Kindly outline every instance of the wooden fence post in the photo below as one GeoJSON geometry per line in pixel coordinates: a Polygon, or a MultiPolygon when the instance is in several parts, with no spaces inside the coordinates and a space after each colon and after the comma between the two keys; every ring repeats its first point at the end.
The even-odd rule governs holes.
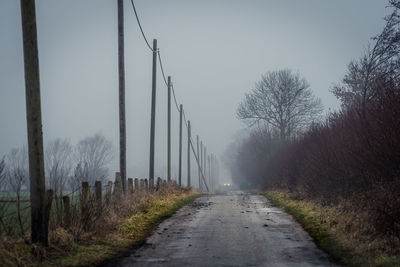
{"type": "Polygon", "coordinates": [[[145,187],[144,189],[145,186],[144,183],[144,179],[140,179],[140,185],[139,189],[140,191],[144,191],[145,187]]]}
{"type": "Polygon", "coordinates": [[[134,191],[133,184],[133,180],[132,178],[128,178],[128,188],[127,186],[128,192],[127,190],[128,194],[128,195],[132,195],[134,191]]]}
{"type": "Polygon", "coordinates": [[[87,224],[86,221],[88,217],[89,209],[90,189],[89,184],[88,182],[82,182],[82,190],[81,209],[81,221],[83,224],[85,229],[87,228],[87,224]]]}
{"type": "Polygon", "coordinates": [[[102,185],[101,181],[96,181],[95,184],[95,194],[97,206],[99,210],[100,211],[101,211],[102,203],[102,185]]]}
{"type": "Polygon", "coordinates": [[[136,178],[134,180],[134,189],[135,191],[139,191],[139,180],[140,179],[136,178]]]}
{"type": "Polygon", "coordinates": [[[47,195],[46,193],[47,199],[45,209],[45,220],[46,228],[45,226],[46,231],[45,233],[47,237],[48,235],[48,229],[50,217],[50,213],[52,204],[53,196],[53,191],[54,190],[50,189],[48,190],[47,191],[47,195]]]}
{"type": "Polygon", "coordinates": [[[112,181],[108,181],[108,184],[106,188],[106,204],[109,205],[111,201],[112,189],[112,181]]]}
{"type": "Polygon", "coordinates": [[[149,190],[149,186],[148,179],[146,179],[144,180],[145,186],[145,191],[148,192],[149,190]]]}
{"type": "Polygon", "coordinates": [[[161,188],[162,184],[162,180],[159,176],[157,179],[156,188],[156,189],[158,192],[161,188]]]}
{"type": "Polygon", "coordinates": [[[70,211],[70,200],[69,196],[63,196],[63,200],[64,216],[63,221],[65,229],[66,227],[67,229],[70,225],[71,218],[70,211]]]}
{"type": "Polygon", "coordinates": [[[115,174],[115,178],[114,195],[118,198],[120,198],[122,193],[122,183],[121,176],[119,172],[116,172],[115,174]]]}

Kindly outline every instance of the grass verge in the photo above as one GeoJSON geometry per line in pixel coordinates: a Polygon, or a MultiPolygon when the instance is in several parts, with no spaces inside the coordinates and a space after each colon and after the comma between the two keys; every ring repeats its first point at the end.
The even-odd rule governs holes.
{"type": "Polygon", "coordinates": [[[286,193],[274,191],[263,193],[273,204],[282,208],[288,213],[293,216],[296,221],[298,221],[314,240],[318,247],[325,251],[335,260],[339,263],[348,266],[388,267],[400,266],[400,257],[396,256],[389,256],[382,253],[376,253],[366,254],[367,249],[362,249],[370,244],[360,243],[364,240],[369,238],[357,236],[359,233],[354,230],[358,228],[354,224],[350,218],[343,218],[344,214],[340,213],[333,207],[323,207],[310,201],[296,200],[286,193]]]}
{"type": "MultiPolygon", "coordinates": [[[[73,242],[64,250],[60,247],[49,250],[45,256],[45,260],[40,262],[31,253],[32,247],[21,241],[16,243],[13,253],[8,253],[9,249],[0,249],[0,265],[7,266],[94,266],[106,263],[124,254],[141,245],[149,235],[162,220],[171,215],[184,205],[190,203],[199,196],[193,191],[183,191],[178,193],[162,194],[152,197],[146,206],[122,221],[111,230],[103,234],[97,236],[95,235],[88,238],[83,238],[81,242],[73,242]]],[[[62,232],[57,234],[62,237],[62,232]]]]}

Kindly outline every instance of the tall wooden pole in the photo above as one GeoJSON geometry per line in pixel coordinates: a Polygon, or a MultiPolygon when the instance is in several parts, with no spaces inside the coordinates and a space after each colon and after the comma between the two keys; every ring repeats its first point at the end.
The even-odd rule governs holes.
{"type": "Polygon", "coordinates": [[[190,187],[191,185],[191,175],[190,162],[190,158],[191,134],[191,128],[190,119],[188,122],[188,135],[187,152],[187,187],[190,187]]]}
{"type": "Polygon", "coordinates": [[[213,184],[214,178],[213,174],[214,170],[214,166],[213,159],[214,161],[214,156],[211,152],[210,159],[210,187],[213,191],[213,184]]]}
{"type": "Polygon", "coordinates": [[[151,117],[150,138],[150,154],[149,175],[149,181],[155,182],[154,181],[154,163],[155,141],[155,126],[156,104],[156,74],[157,52],[157,40],[153,38],[153,48],[152,81],[152,92],[151,113],[151,117]]]}
{"type": "Polygon", "coordinates": [[[208,183],[210,187],[211,191],[212,190],[211,175],[211,156],[209,155],[207,156],[208,164],[208,176],[209,180],[208,183]]]}
{"type": "MultiPolygon", "coordinates": [[[[204,170],[203,157],[204,159],[203,154],[203,143],[201,140],[200,145],[200,161],[201,171],[204,177],[204,170]]],[[[203,189],[203,183],[201,183],[201,189],[203,189]]]]}
{"type": "Polygon", "coordinates": [[[168,150],[167,155],[168,153],[167,164],[168,164],[167,177],[168,182],[171,181],[171,76],[168,76],[168,119],[167,140],[168,138],[167,144],[168,142],[168,150]]]}
{"type": "Polygon", "coordinates": [[[119,81],[119,117],[120,157],[120,171],[122,183],[123,192],[126,193],[126,131],[125,108],[125,82],[124,59],[124,23],[123,4],[123,0],[118,0],[117,5],[118,3],[118,59],[119,81]]]}
{"type": "Polygon", "coordinates": [[[218,187],[220,183],[220,179],[219,174],[220,176],[219,162],[217,158],[216,161],[216,184],[218,187]]]}
{"type": "Polygon", "coordinates": [[[203,146],[204,150],[204,154],[203,152],[204,160],[204,168],[203,170],[206,182],[208,183],[207,178],[207,151],[205,145],[203,146]]]}
{"type": "Polygon", "coordinates": [[[216,156],[214,153],[213,158],[213,188],[216,189],[216,156]]]}
{"type": "MultiPolygon", "coordinates": [[[[200,166],[198,163],[198,177],[199,181],[198,182],[198,187],[200,191],[201,189],[201,177],[200,170],[200,166]]],[[[197,142],[197,159],[199,159],[200,158],[199,153],[199,137],[198,135],[196,136],[197,142]]]]}
{"type": "Polygon", "coordinates": [[[38,52],[35,4],[35,0],[21,0],[21,13],[22,21],[23,43],[24,58],[26,105],[27,130],[29,157],[30,196],[31,210],[31,239],[33,243],[40,243],[45,246],[48,246],[48,235],[45,210],[46,201],[45,190],[45,176],[43,156],[43,146],[42,127],[41,110],[40,87],[39,65],[38,52]]]}
{"type": "Polygon", "coordinates": [[[182,125],[183,107],[181,103],[180,106],[180,118],[179,135],[179,167],[178,178],[179,186],[181,186],[182,176],[181,177],[182,173],[182,125]]]}

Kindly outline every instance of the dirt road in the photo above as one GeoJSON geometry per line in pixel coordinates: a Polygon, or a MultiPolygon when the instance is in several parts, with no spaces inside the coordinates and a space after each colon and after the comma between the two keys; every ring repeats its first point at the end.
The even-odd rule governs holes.
{"type": "Polygon", "coordinates": [[[221,195],[205,196],[201,197],[191,204],[183,208],[170,218],[164,221],[147,241],[145,245],[129,256],[111,265],[118,266],[266,266],[337,266],[331,262],[326,254],[317,248],[308,235],[291,217],[278,208],[272,207],[267,199],[259,195],[254,195],[238,191],[221,195]]]}

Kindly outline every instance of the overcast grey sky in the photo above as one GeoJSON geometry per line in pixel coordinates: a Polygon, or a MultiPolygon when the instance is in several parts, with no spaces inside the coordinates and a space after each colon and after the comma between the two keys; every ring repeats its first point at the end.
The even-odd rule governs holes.
{"type": "MultiPolygon", "coordinates": [[[[338,103],[329,91],[332,85],[340,81],[350,60],[359,57],[367,47],[371,37],[380,32],[384,24],[383,17],[390,12],[386,8],[387,0],[289,0],[239,1],[136,0],[135,4],[148,39],[157,38],[164,62],[166,74],[172,76],[179,102],[183,104],[188,118],[192,121],[194,134],[199,134],[209,150],[221,156],[235,133],[245,126],[235,118],[235,111],[240,101],[265,71],[288,67],[301,73],[310,83],[315,94],[321,98],[326,109],[338,107],[338,103]]],[[[36,0],[36,7],[40,64],[44,142],[59,137],[68,138],[74,143],[84,137],[100,132],[113,141],[116,154],[111,170],[116,172],[118,164],[118,135],[117,8],[116,0],[36,0]]],[[[151,54],[141,36],[129,1],[125,0],[125,53],[126,75],[127,153],[128,177],[146,177],[148,173],[151,84],[151,54]]],[[[0,0],[0,156],[26,142],[25,99],[21,24],[19,0],[0,0]]],[[[158,71],[156,138],[156,176],[166,177],[166,102],[167,92],[158,71]]],[[[178,113],[173,111],[173,174],[177,173],[177,159],[178,113]]]]}

